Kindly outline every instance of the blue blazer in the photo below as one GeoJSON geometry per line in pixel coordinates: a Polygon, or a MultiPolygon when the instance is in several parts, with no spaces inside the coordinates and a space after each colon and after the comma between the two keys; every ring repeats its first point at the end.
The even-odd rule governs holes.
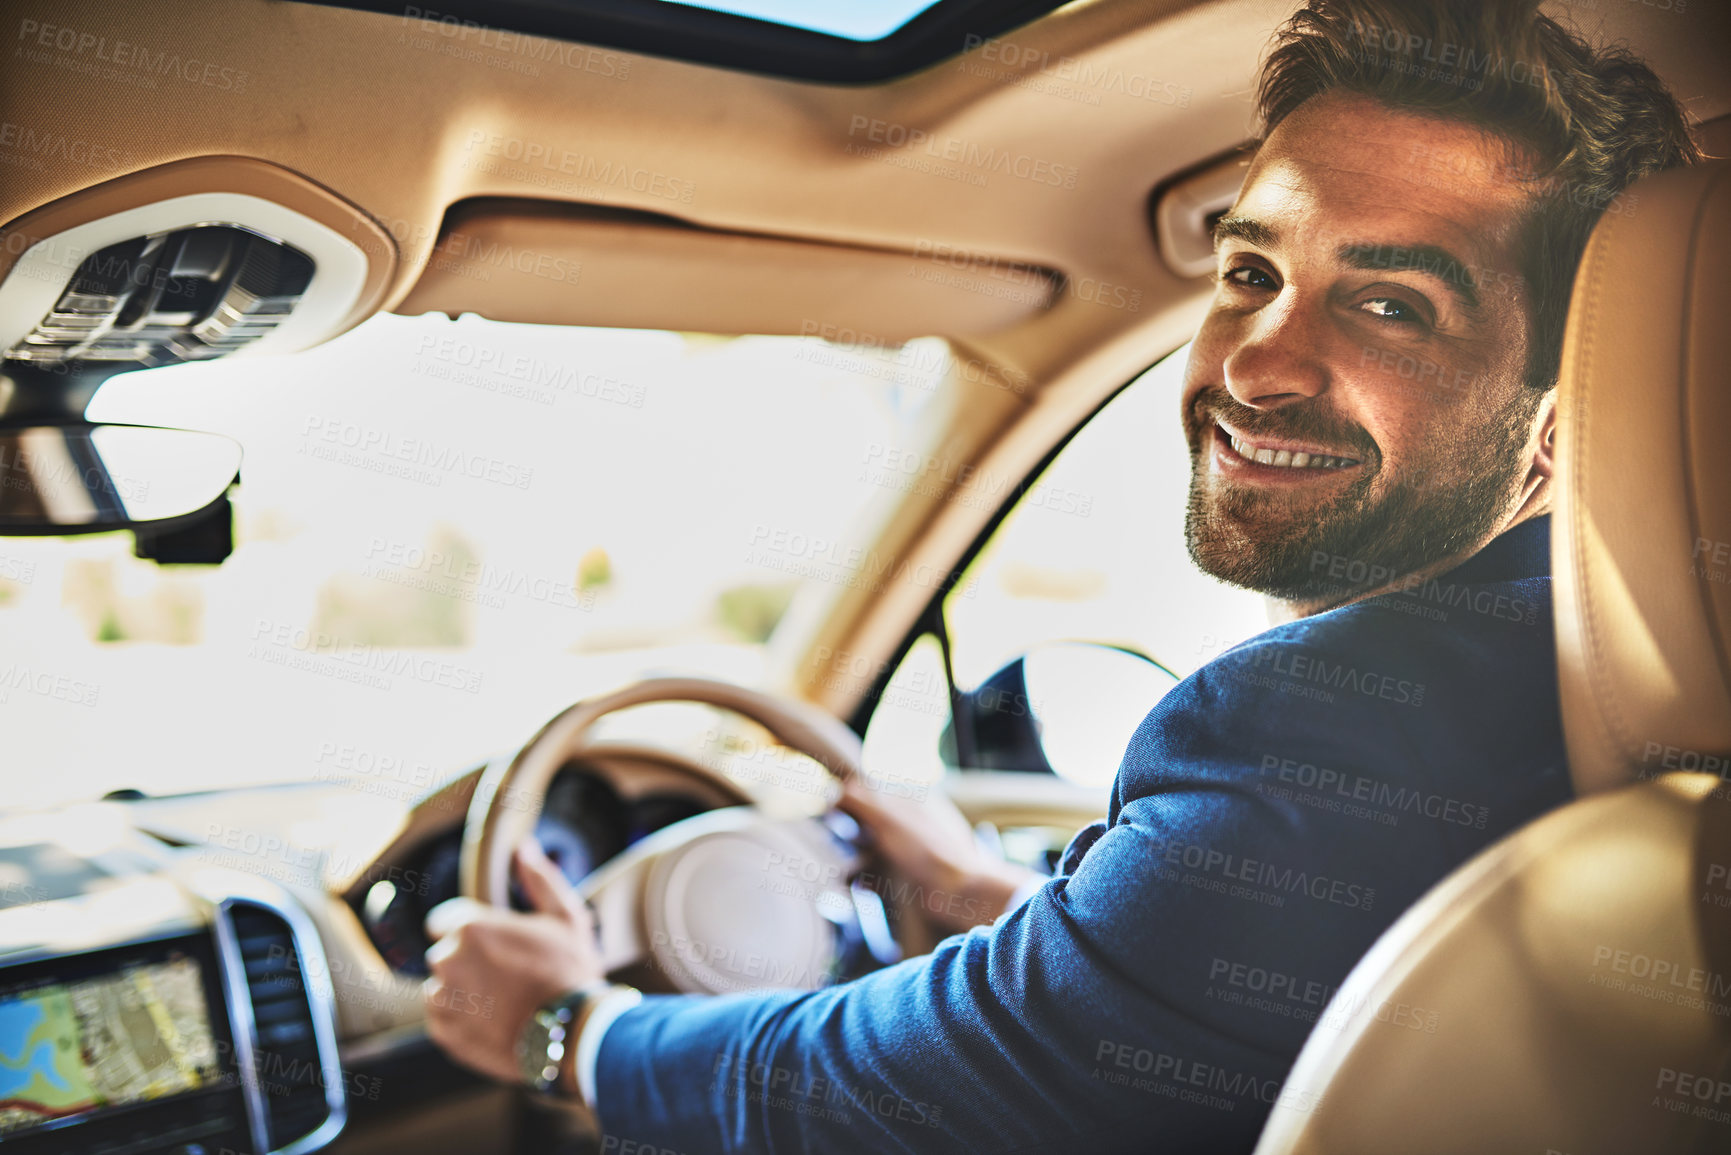
{"type": "Polygon", "coordinates": [[[1122,759],[1107,820],[1079,833],[1054,880],[994,925],[945,940],[933,953],[819,992],[650,997],[607,1030],[598,1056],[596,1098],[607,1152],[1212,1152],[1249,1151],[1270,1111],[1311,1107],[1281,1085],[1306,1036],[1370,1014],[1420,1035],[1449,1029],[1432,1008],[1331,1006],[1333,992],[1380,933],[1428,888],[1491,842],[1571,797],[1558,713],[1546,517],[1515,527],[1452,572],[1414,589],[1368,600],[1269,630],[1212,660],[1169,692],[1140,726],[1122,759]]]}

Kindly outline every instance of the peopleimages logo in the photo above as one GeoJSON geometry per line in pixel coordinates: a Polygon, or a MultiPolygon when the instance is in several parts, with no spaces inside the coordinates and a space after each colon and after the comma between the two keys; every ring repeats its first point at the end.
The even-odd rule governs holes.
{"type": "Polygon", "coordinates": [[[941,341],[929,339],[902,342],[843,325],[803,318],[799,336],[816,339],[794,355],[799,359],[929,391],[937,388],[947,373],[966,382],[998,388],[1021,395],[1033,384],[1028,374],[1012,367],[975,358],[959,357],[941,341]]]}
{"type": "Polygon", "coordinates": [[[942,1124],[943,1106],[898,1095],[891,1092],[801,1070],[755,1062],[723,1053],[717,1055],[712,1070],[714,1080],[711,1089],[732,1097],[746,1097],[749,1102],[847,1122],[847,1109],[860,1110],[886,1121],[936,1128],[942,1124]]]}
{"type": "Polygon", "coordinates": [[[274,665],[315,673],[384,690],[391,689],[391,678],[401,675],[422,683],[474,693],[481,689],[482,671],[430,655],[345,641],[326,633],[258,617],[252,628],[247,656],[274,665]]]}
{"type": "Polygon", "coordinates": [[[884,558],[874,549],[844,546],[840,541],[760,524],[755,525],[748,543],[747,563],[789,574],[794,577],[880,592],[896,582],[929,589],[949,589],[961,585],[957,596],[973,597],[977,591],[978,578],[962,583],[962,571],[947,571],[926,563],[884,558]]]}
{"type": "MultiPolygon", "coordinates": [[[[873,442],[863,450],[863,467],[857,480],[878,487],[988,510],[997,508],[1020,482],[1015,475],[995,472],[972,463],[873,442]]],[[[1089,517],[1093,504],[1092,494],[1042,482],[1028,489],[1020,501],[1021,506],[1089,517]]]]}
{"type": "Polygon", "coordinates": [[[1120,96],[1170,106],[1188,108],[1193,94],[1191,86],[1153,78],[1146,74],[1097,64],[1076,56],[1054,56],[1047,50],[969,33],[964,40],[963,53],[978,53],[959,62],[958,68],[972,75],[1004,80],[1011,85],[1091,105],[1101,104],[1101,94],[1120,96]],[[1001,65],[998,69],[985,68],[985,62],[1001,65]]]}
{"type": "Polygon", "coordinates": [[[1352,774],[1266,753],[1261,760],[1260,775],[1319,795],[1321,801],[1339,804],[1325,807],[1355,817],[1370,817],[1387,825],[1397,825],[1400,813],[1414,813],[1449,824],[1483,830],[1488,822],[1488,807],[1467,803],[1407,786],[1398,786],[1360,774],[1352,774]],[[1379,813],[1369,807],[1383,808],[1379,813]]]}
{"type": "Polygon", "coordinates": [[[570,70],[618,80],[629,78],[631,58],[619,53],[592,48],[575,43],[512,32],[453,15],[415,6],[404,6],[404,17],[420,22],[421,31],[446,43],[430,40],[410,43],[412,47],[433,49],[451,58],[486,64],[533,77],[541,75],[539,63],[556,64],[570,70]]]}
{"type": "Polygon", "coordinates": [[[534,469],[448,445],[349,422],[313,416],[306,419],[300,453],[322,460],[433,485],[441,485],[446,475],[455,475],[526,490],[532,482],[534,469]]]}
{"type": "Polygon", "coordinates": [[[696,186],[692,181],[651,169],[633,166],[565,148],[559,144],[477,129],[471,131],[464,146],[470,157],[463,164],[477,171],[526,179],[525,173],[539,178],[531,181],[557,190],[580,187],[569,182],[549,182],[556,177],[569,177],[573,181],[613,191],[628,191],[689,205],[693,200],[696,186]]]}
{"type": "Polygon", "coordinates": [[[1306,684],[1417,707],[1422,705],[1426,688],[1424,684],[1374,670],[1360,670],[1353,666],[1275,646],[1261,646],[1254,651],[1251,664],[1260,674],[1285,678],[1290,683],[1306,684]]]}
{"type": "Polygon", "coordinates": [[[118,169],[130,161],[130,153],[59,133],[38,131],[30,126],[0,121],[0,149],[15,153],[25,160],[24,166],[37,171],[43,171],[42,158],[49,158],[102,170],[118,169]]]}
{"type": "Polygon", "coordinates": [[[1153,839],[1150,845],[1166,878],[1204,889],[1277,907],[1283,906],[1289,894],[1365,911],[1373,909],[1375,889],[1311,872],[1176,839],[1153,839]],[[1193,873],[1178,877],[1176,869],[1182,868],[1193,873]]]}
{"type": "Polygon", "coordinates": [[[22,692],[86,707],[96,706],[101,687],[71,676],[38,669],[25,664],[14,662],[0,669],[0,705],[7,704],[13,691],[22,692]]]}
{"type": "Polygon", "coordinates": [[[140,87],[153,88],[160,77],[237,93],[244,92],[250,73],[173,51],[163,50],[62,25],[23,18],[20,23],[15,54],[36,63],[52,65],[74,73],[130,83],[140,87]]]}
{"type": "Polygon", "coordinates": [[[36,562],[14,557],[0,555],[0,581],[12,582],[23,585],[28,585],[34,582],[36,571],[36,562]]]}
{"type": "Polygon", "coordinates": [[[953,136],[935,134],[919,128],[857,114],[850,119],[848,152],[872,159],[885,159],[902,153],[917,154],[936,162],[963,166],[965,171],[982,178],[989,174],[1005,175],[1037,184],[1068,189],[1077,187],[1079,170],[1074,166],[953,136]]]}
{"type": "MultiPolygon", "coordinates": [[[[519,248],[509,244],[456,230],[435,244],[433,254],[458,264],[472,266],[486,265],[494,269],[506,269],[558,283],[575,284],[581,279],[582,263],[542,251],[519,248]]],[[[427,337],[424,342],[435,338],[427,337]]]]}
{"type": "Polygon", "coordinates": [[[1203,1106],[1230,1111],[1247,1099],[1302,1112],[1314,1110],[1321,1104],[1321,1094],[1308,1091],[1284,1091],[1281,1078],[1263,1077],[1186,1057],[1114,1040],[1099,1039],[1093,1058],[1095,1065],[1092,1077],[1112,1084],[1156,1092],[1203,1106]]]}
{"type": "Polygon", "coordinates": [[[1657,1071],[1655,1106],[1673,1113],[1686,1113],[1694,1117],[1722,1124],[1731,1122],[1731,1082],[1711,1074],[1699,1074],[1661,1066],[1657,1071]]]}

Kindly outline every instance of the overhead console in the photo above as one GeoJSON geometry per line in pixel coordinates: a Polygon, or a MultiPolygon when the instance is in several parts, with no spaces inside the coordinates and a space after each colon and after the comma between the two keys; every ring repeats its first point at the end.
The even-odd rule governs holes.
{"type": "Polygon", "coordinates": [[[335,336],[376,310],[397,267],[397,250],[388,232],[343,199],[287,170],[239,156],[186,160],[124,176],[60,199],[0,227],[0,351],[8,361],[78,365],[87,362],[143,366],[244,352],[283,353],[303,349],[335,336]]]}
{"type": "Polygon", "coordinates": [[[347,1106],[343,1073],[337,1057],[329,972],[315,930],[293,899],[263,879],[206,868],[177,883],[164,876],[124,877],[53,842],[0,846],[0,862],[34,881],[0,897],[0,1146],[19,1155],[254,1155],[311,1153],[328,1144],[343,1127],[347,1106]]]}
{"type": "Polygon", "coordinates": [[[57,365],[70,362],[116,362],[132,367],[216,358],[240,351],[276,330],[302,300],[316,271],[312,258],[294,246],[237,226],[209,224],[134,237],[108,246],[83,259],[56,305],[24,338],[2,353],[5,359],[57,365]]]}

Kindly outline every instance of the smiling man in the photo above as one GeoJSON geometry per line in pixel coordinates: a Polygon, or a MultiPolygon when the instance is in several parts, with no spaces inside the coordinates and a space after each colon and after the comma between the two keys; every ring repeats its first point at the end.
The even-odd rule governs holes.
{"type": "Polygon", "coordinates": [[[1201,668],[1158,703],[1123,755],[1108,820],[1076,836],[1055,879],[1037,883],[976,851],[959,816],[851,787],[846,800],[892,863],[918,883],[1006,913],[919,958],[821,992],[644,998],[604,988],[587,915],[543,858],[526,852],[518,867],[539,913],[436,911],[428,1016],[432,1035],[462,1061],[509,1079],[531,1012],[571,1013],[576,1041],[547,1075],[597,1109],[610,1150],[721,1152],[1249,1150],[1269,1111],[1310,1109],[1281,1084],[1306,1035],[1371,1015],[1422,1036],[1442,1028],[1425,1009],[1330,1005],[1345,974],[1399,912],[1480,848],[1570,797],[1556,698],[1548,562],[1555,382],[1570,282],[1592,223],[1635,178],[1697,158],[1679,109],[1646,67],[1620,51],[1597,52],[1521,3],[1316,2],[1284,26],[1262,74],[1259,101],[1266,132],[1236,203],[1216,228],[1218,286],[1190,356],[1180,412],[1194,458],[1186,537],[1201,568],[1271,597],[1283,622],[1201,668]],[[442,992],[457,988],[494,993],[497,1015],[463,1015],[442,992]]]}
{"type": "Polygon", "coordinates": [[[1302,617],[1366,592],[1377,579],[1414,582],[1464,561],[1509,527],[1542,513],[1548,502],[1551,427],[1550,379],[1528,380],[1537,300],[1519,266],[1534,193],[1517,146],[1472,125],[1396,108],[1349,90],[1314,96],[1278,119],[1231,213],[1215,226],[1220,289],[1190,358],[1183,415],[1195,463],[1186,531],[1193,557],[1204,570],[1275,598],[1286,612],[1302,617]],[[1446,173],[1502,174],[1502,179],[1421,180],[1436,167],[1446,173]],[[1341,582],[1342,560],[1360,582],[1341,582]]]}

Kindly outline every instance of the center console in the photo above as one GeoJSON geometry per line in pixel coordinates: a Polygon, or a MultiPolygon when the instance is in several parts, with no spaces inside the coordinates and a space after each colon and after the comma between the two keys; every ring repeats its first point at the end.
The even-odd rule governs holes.
{"type": "MultiPolygon", "coordinates": [[[[326,1146],[343,1126],[346,1102],[335,1046],[329,976],[314,930],[293,900],[257,878],[240,878],[229,891],[201,895],[196,888],[139,890],[139,899],[162,907],[150,926],[129,925],[124,941],[94,946],[89,937],[96,920],[73,896],[0,911],[0,937],[10,946],[0,954],[0,1146],[10,1155],[298,1155],[326,1146]]],[[[85,902],[114,901],[112,894],[82,896],[85,902]]]]}

